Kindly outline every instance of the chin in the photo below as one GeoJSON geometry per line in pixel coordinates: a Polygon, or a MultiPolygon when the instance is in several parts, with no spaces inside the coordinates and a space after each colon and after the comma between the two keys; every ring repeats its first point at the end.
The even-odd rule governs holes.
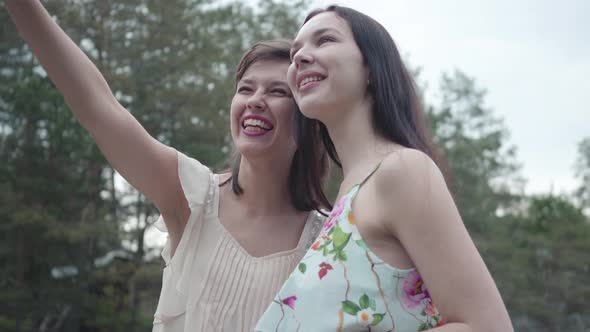
{"type": "Polygon", "coordinates": [[[295,143],[289,146],[282,145],[280,148],[278,145],[256,144],[243,143],[236,146],[237,151],[241,154],[243,158],[252,161],[256,160],[265,162],[270,161],[274,163],[281,162],[286,158],[292,159],[294,153],[296,149],[295,143]]]}
{"type": "Polygon", "coordinates": [[[321,121],[325,118],[326,114],[327,106],[329,105],[324,105],[324,103],[306,102],[302,102],[299,106],[301,113],[306,117],[312,119],[321,121]]]}
{"type": "Polygon", "coordinates": [[[260,158],[262,156],[268,155],[270,150],[267,144],[263,144],[250,142],[242,142],[236,144],[236,148],[239,153],[244,157],[248,159],[256,158],[260,158]]]}

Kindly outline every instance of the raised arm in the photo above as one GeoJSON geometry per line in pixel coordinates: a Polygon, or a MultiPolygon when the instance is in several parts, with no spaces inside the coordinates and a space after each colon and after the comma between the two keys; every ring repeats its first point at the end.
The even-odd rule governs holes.
{"type": "Polygon", "coordinates": [[[51,79],[65,98],[66,102],[83,127],[90,133],[110,163],[126,180],[149,198],[165,216],[170,235],[173,239],[178,237],[188,216],[188,206],[184,197],[178,176],[176,152],[171,148],[162,144],[148,134],[136,119],[118,103],[102,75],[91,61],[52,19],[39,0],[4,0],[10,14],[18,30],[51,79]]]}

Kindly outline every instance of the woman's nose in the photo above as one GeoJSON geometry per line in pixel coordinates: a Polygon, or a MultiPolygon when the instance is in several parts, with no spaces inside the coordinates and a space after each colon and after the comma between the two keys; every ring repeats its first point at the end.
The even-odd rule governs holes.
{"type": "Polygon", "coordinates": [[[306,64],[310,64],[313,63],[313,58],[308,50],[304,48],[302,48],[297,51],[293,57],[293,61],[297,67],[299,67],[306,64]]]}
{"type": "Polygon", "coordinates": [[[263,110],[265,107],[265,103],[261,93],[257,92],[250,96],[250,97],[247,102],[247,106],[249,110],[250,109],[263,110]]]}

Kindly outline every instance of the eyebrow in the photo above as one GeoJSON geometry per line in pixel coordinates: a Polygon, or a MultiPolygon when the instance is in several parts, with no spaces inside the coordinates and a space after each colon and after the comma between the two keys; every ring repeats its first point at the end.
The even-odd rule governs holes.
{"type": "MultiPolygon", "coordinates": [[[[282,81],[273,81],[269,83],[271,84],[269,85],[274,86],[280,85],[283,86],[288,87],[288,85],[286,82],[282,81]]],[[[256,80],[248,79],[243,79],[239,81],[239,83],[250,84],[255,84],[257,83],[256,80]]]]}
{"type": "MultiPolygon", "coordinates": [[[[312,37],[314,37],[314,38],[327,32],[333,32],[338,34],[341,35],[341,33],[337,30],[333,28],[321,28],[316,30],[312,33],[312,37]]],[[[292,43],[291,50],[296,49],[300,47],[301,43],[301,42],[297,40],[292,43]]]]}

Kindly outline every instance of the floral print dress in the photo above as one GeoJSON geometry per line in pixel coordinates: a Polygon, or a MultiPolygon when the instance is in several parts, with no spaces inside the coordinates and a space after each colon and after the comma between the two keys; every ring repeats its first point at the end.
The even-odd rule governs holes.
{"type": "Polygon", "coordinates": [[[442,325],[443,321],[430,296],[427,288],[416,269],[397,269],[380,260],[366,245],[357,229],[351,209],[351,203],[362,184],[375,172],[376,168],[364,181],[356,185],[340,199],[325,222],[318,237],[297,267],[292,273],[257,324],[255,331],[388,331],[407,332],[422,331],[442,325]]]}

